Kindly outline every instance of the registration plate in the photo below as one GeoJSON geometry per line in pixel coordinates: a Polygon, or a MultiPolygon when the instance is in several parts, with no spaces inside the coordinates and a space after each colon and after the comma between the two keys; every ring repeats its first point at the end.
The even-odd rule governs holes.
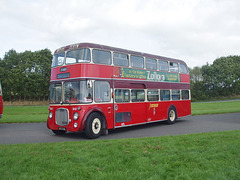
{"type": "Polygon", "coordinates": [[[66,131],[66,128],[62,127],[59,127],[59,130],[63,130],[66,131]]]}

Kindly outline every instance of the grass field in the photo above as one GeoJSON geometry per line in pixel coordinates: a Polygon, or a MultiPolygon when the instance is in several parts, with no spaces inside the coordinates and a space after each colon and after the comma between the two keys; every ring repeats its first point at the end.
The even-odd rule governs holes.
{"type": "Polygon", "coordinates": [[[48,106],[4,106],[3,118],[1,120],[0,118],[0,123],[18,123],[35,122],[45,122],[47,121],[48,113],[48,106]]]}
{"type": "MultiPolygon", "coordinates": [[[[48,115],[48,106],[4,106],[4,114],[2,119],[0,119],[0,123],[16,123],[35,122],[46,122],[48,115]]],[[[192,103],[192,115],[214,114],[223,113],[229,113],[240,112],[240,101],[225,101],[227,102],[222,102],[202,103],[192,103]]]]}
{"type": "Polygon", "coordinates": [[[192,109],[192,115],[199,115],[210,114],[214,114],[229,113],[240,112],[240,101],[225,101],[223,102],[216,102],[198,103],[192,103],[191,107],[192,109]]]}
{"type": "MultiPolygon", "coordinates": [[[[167,136],[148,138],[125,139],[115,140],[91,140],[76,142],[46,143],[30,144],[0,145],[0,179],[67,179],[137,179],[157,179],[214,179],[218,180],[229,179],[240,179],[240,173],[239,169],[240,165],[240,131],[228,131],[224,132],[220,132],[173,136],[167,136]]],[[[48,114],[48,106],[5,106],[3,119],[0,119],[0,122],[6,123],[21,122],[46,122],[48,114]]],[[[192,103],[192,115],[223,113],[240,112],[240,101],[235,101],[231,102],[211,103],[192,103]]]]}
{"type": "Polygon", "coordinates": [[[172,179],[214,179],[218,180],[229,179],[240,179],[240,143],[239,139],[240,135],[240,131],[230,131],[226,132],[219,132],[199,134],[175,136],[168,136],[149,138],[126,139],[114,140],[103,140],[72,142],[50,143],[9,145],[0,145],[0,161],[1,167],[0,169],[1,179],[74,179],[137,179],[172,179]]]}

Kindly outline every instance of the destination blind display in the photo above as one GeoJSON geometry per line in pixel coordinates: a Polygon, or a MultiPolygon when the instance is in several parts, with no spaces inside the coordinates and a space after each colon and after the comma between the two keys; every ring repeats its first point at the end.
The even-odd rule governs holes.
{"type": "Polygon", "coordinates": [[[180,82],[180,78],[179,74],[169,73],[165,72],[161,72],[146,70],[133,69],[125,68],[119,68],[120,73],[120,77],[130,78],[135,79],[143,79],[148,81],[165,82],[180,82]]]}

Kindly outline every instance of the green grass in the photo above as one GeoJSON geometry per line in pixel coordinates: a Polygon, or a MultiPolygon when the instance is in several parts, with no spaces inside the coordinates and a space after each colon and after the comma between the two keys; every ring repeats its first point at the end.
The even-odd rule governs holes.
{"type": "MultiPolygon", "coordinates": [[[[0,123],[17,123],[36,122],[45,122],[47,121],[48,113],[48,106],[4,106],[4,112],[3,117],[4,118],[0,119],[0,123]]],[[[229,113],[240,112],[240,101],[228,101],[230,102],[225,101],[227,102],[196,103],[192,103],[192,115],[215,114],[224,113],[229,113]]]]}
{"type": "Polygon", "coordinates": [[[175,136],[165,136],[161,137],[114,140],[103,140],[72,142],[51,143],[29,144],[7,145],[0,145],[0,161],[1,167],[0,169],[1,179],[82,179],[146,179],[205,179],[214,179],[218,180],[229,179],[240,179],[240,143],[239,139],[240,135],[240,131],[229,131],[225,132],[219,132],[199,134],[175,136]]]}
{"type": "Polygon", "coordinates": [[[240,101],[227,101],[223,102],[217,102],[199,103],[192,103],[191,107],[192,109],[192,115],[196,115],[213,114],[230,113],[240,112],[240,101]]]}
{"type": "Polygon", "coordinates": [[[3,118],[1,120],[0,118],[0,123],[18,123],[35,122],[45,122],[47,121],[48,113],[48,106],[4,106],[3,118]]]}

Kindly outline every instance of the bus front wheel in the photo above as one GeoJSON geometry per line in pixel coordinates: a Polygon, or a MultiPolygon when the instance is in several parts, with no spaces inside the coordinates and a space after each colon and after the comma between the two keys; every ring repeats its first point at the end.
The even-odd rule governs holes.
{"type": "Polygon", "coordinates": [[[174,124],[177,118],[177,114],[176,109],[172,106],[171,106],[168,111],[168,116],[167,123],[170,124],[174,124]]]}
{"type": "Polygon", "coordinates": [[[103,125],[102,122],[103,122],[102,119],[101,115],[99,113],[93,112],[95,113],[90,114],[87,119],[85,126],[85,133],[87,137],[92,139],[97,138],[101,135],[103,125]]]}

